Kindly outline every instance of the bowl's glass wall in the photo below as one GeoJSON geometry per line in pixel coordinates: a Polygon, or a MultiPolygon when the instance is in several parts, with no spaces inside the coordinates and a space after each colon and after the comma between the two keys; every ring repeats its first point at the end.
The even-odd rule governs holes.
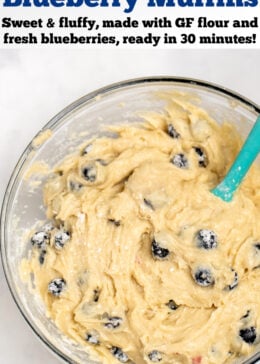
{"type": "Polygon", "coordinates": [[[28,147],[18,164],[7,190],[2,215],[2,250],[4,266],[8,282],[14,297],[21,311],[38,336],[61,358],[71,363],[95,363],[89,360],[85,351],[62,336],[53,323],[46,317],[43,305],[36,294],[32,294],[21,280],[18,268],[22,258],[27,255],[30,245],[25,237],[28,230],[45,217],[42,201],[42,185],[47,176],[42,176],[40,186],[24,178],[27,172],[34,163],[45,161],[51,168],[55,165],[69,153],[77,150],[78,146],[91,136],[106,134],[100,127],[101,125],[124,124],[143,120],[136,112],[149,111],[158,111],[162,112],[165,102],[159,99],[156,93],[163,91],[178,91],[192,93],[201,99],[200,105],[204,108],[220,123],[228,121],[236,125],[243,137],[247,135],[257,116],[257,107],[250,106],[248,102],[239,101],[239,97],[233,98],[225,91],[221,92],[210,86],[179,81],[159,80],[149,80],[127,83],[120,86],[116,85],[81,99],[56,116],[44,129],[53,129],[53,134],[44,144],[37,148],[33,148],[33,143],[28,147]]]}

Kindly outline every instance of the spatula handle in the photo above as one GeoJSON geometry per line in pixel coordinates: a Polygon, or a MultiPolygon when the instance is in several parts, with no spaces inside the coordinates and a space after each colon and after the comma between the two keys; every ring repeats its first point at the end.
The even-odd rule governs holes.
{"type": "Polygon", "coordinates": [[[222,182],[218,186],[212,190],[212,193],[227,202],[231,201],[234,193],[242,181],[250,167],[256,158],[260,151],[260,115],[256,121],[242,148],[234,162],[229,171],[222,182]]]}

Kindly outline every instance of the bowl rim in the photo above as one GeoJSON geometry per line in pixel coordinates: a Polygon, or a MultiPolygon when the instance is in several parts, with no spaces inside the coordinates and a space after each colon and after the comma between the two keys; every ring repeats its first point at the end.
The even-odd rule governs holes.
{"type": "Polygon", "coordinates": [[[34,333],[47,348],[60,359],[67,363],[78,364],[74,361],[50,342],[34,323],[27,317],[27,313],[20,301],[19,296],[12,283],[12,276],[8,266],[6,257],[5,238],[6,231],[5,224],[7,217],[7,210],[9,203],[9,197],[12,191],[20,171],[29,154],[33,149],[33,140],[41,133],[49,129],[55,130],[63,120],[63,118],[73,111],[77,111],[82,105],[95,100],[96,98],[104,96],[112,92],[135,86],[149,84],[162,84],[175,86],[173,84],[197,86],[201,89],[209,90],[223,96],[227,96],[243,104],[252,111],[260,115],[260,106],[251,100],[232,90],[223,86],[203,80],[186,77],[170,76],[149,76],[147,77],[133,78],[113,83],[97,89],[83,96],[71,103],[60,111],[45,124],[26,147],[17,162],[12,172],[4,194],[1,210],[0,219],[0,247],[1,257],[4,275],[12,297],[23,317],[34,333]]]}

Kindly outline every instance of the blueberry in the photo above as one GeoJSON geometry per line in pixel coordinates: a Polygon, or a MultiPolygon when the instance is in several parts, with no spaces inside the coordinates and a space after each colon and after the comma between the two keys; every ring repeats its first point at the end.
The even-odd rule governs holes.
{"type": "Polygon", "coordinates": [[[87,341],[91,344],[95,345],[99,345],[100,344],[99,340],[99,336],[97,332],[98,331],[92,330],[94,331],[88,332],[86,334],[86,341],[87,341]]]}
{"type": "Polygon", "coordinates": [[[47,252],[46,250],[41,250],[39,256],[39,262],[42,266],[43,265],[45,260],[45,256],[47,252]]]}
{"type": "Polygon", "coordinates": [[[248,311],[240,318],[242,320],[248,318],[250,314],[250,310],[246,310],[248,311]]]}
{"type": "Polygon", "coordinates": [[[251,327],[243,329],[242,329],[239,331],[239,335],[245,342],[249,344],[253,344],[255,342],[256,338],[256,331],[255,327],[251,326],[251,327]]]}
{"type": "Polygon", "coordinates": [[[257,250],[260,250],[260,242],[255,244],[254,245],[257,250]]]}
{"type": "Polygon", "coordinates": [[[208,164],[208,160],[207,156],[203,150],[199,147],[193,147],[194,150],[198,157],[198,163],[200,167],[202,167],[206,168],[208,164]]]}
{"type": "Polygon", "coordinates": [[[54,239],[54,245],[56,249],[61,250],[64,246],[70,239],[70,234],[69,232],[60,230],[56,234],[55,232],[54,239]]]}
{"type": "Polygon", "coordinates": [[[162,353],[157,350],[155,350],[151,351],[149,354],[148,352],[148,357],[150,361],[155,362],[160,362],[162,359],[162,353]]]}
{"type": "Polygon", "coordinates": [[[168,132],[169,136],[170,136],[175,139],[179,138],[180,136],[180,135],[176,130],[172,124],[169,124],[168,127],[168,132]]]}
{"type": "Polygon", "coordinates": [[[145,198],[144,199],[144,204],[152,210],[156,210],[155,209],[151,201],[145,198]]]}
{"type": "Polygon", "coordinates": [[[83,148],[82,155],[86,155],[87,154],[92,150],[93,146],[92,144],[88,144],[84,149],[83,148]]]}
{"type": "Polygon", "coordinates": [[[118,328],[121,324],[123,320],[122,319],[122,318],[115,316],[113,317],[108,317],[107,322],[104,323],[104,326],[109,329],[113,329],[118,328]]]}
{"type": "Polygon", "coordinates": [[[218,243],[218,239],[216,234],[214,231],[206,229],[202,229],[198,231],[196,235],[196,239],[197,247],[205,249],[213,249],[217,247],[218,243]]]}
{"type": "Polygon", "coordinates": [[[93,295],[93,300],[94,302],[98,302],[100,294],[100,290],[101,289],[97,288],[95,290],[94,288],[93,295]]]}
{"type": "Polygon", "coordinates": [[[228,290],[232,290],[236,287],[238,286],[238,275],[236,271],[235,272],[233,268],[232,270],[234,273],[234,277],[233,282],[229,285],[227,287],[228,290]]]}
{"type": "Polygon", "coordinates": [[[184,169],[188,167],[188,161],[186,157],[183,153],[178,154],[174,155],[172,159],[171,160],[171,161],[176,167],[184,169]]]}
{"type": "Polygon", "coordinates": [[[108,219],[108,223],[109,222],[113,224],[117,227],[119,227],[121,224],[122,223],[118,220],[112,219],[108,219]]]}
{"type": "Polygon", "coordinates": [[[70,181],[69,183],[69,187],[71,191],[79,191],[83,186],[81,183],[73,181],[70,181]]]}
{"type": "Polygon", "coordinates": [[[50,236],[48,232],[44,231],[38,231],[40,232],[36,232],[31,238],[31,241],[32,245],[38,247],[38,248],[42,248],[49,244],[50,240],[50,236]]]}
{"type": "Polygon", "coordinates": [[[193,277],[194,279],[197,284],[203,287],[211,286],[214,285],[215,281],[211,271],[207,268],[199,268],[194,272],[193,277]]]}
{"type": "Polygon", "coordinates": [[[66,283],[64,279],[62,278],[54,278],[48,285],[48,292],[57,297],[60,296],[60,295],[64,289],[66,285],[66,283]]]}
{"type": "Polygon", "coordinates": [[[168,300],[170,301],[165,305],[168,306],[171,310],[175,310],[180,306],[178,305],[177,305],[175,301],[171,299],[172,300],[168,300]]]}
{"type": "Polygon", "coordinates": [[[166,258],[169,254],[170,253],[168,249],[166,248],[161,247],[155,240],[154,238],[151,245],[152,254],[155,259],[162,259],[166,258]]]}
{"type": "Polygon", "coordinates": [[[110,351],[115,358],[119,361],[123,363],[124,363],[128,362],[129,358],[127,354],[122,351],[122,349],[116,346],[112,346],[112,349],[111,347],[110,351]]]}
{"type": "Polygon", "coordinates": [[[86,180],[90,182],[94,182],[96,180],[97,174],[96,168],[92,165],[91,165],[84,167],[82,170],[82,174],[85,180],[86,180]]]}

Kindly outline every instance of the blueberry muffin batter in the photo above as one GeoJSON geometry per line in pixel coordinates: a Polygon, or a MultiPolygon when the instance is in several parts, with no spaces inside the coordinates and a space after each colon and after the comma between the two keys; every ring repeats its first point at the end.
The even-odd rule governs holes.
{"type": "Polygon", "coordinates": [[[232,363],[254,351],[260,339],[260,172],[256,165],[252,167],[244,182],[231,203],[224,202],[210,192],[226,174],[241,145],[241,139],[230,124],[218,125],[203,109],[179,98],[172,98],[163,114],[149,113],[142,125],[112,127],[118,138],[99,138],[87,142],[79,152],[66,158],[56,169],[44,187],[44,200],[49,222],[33,232],[31,239],[31,255],[24,265],[34,276],[36,286],[46,305],[48,313],[63,333],[81,344],[104,364],[116,363],[211,364],[232,363]]]}

